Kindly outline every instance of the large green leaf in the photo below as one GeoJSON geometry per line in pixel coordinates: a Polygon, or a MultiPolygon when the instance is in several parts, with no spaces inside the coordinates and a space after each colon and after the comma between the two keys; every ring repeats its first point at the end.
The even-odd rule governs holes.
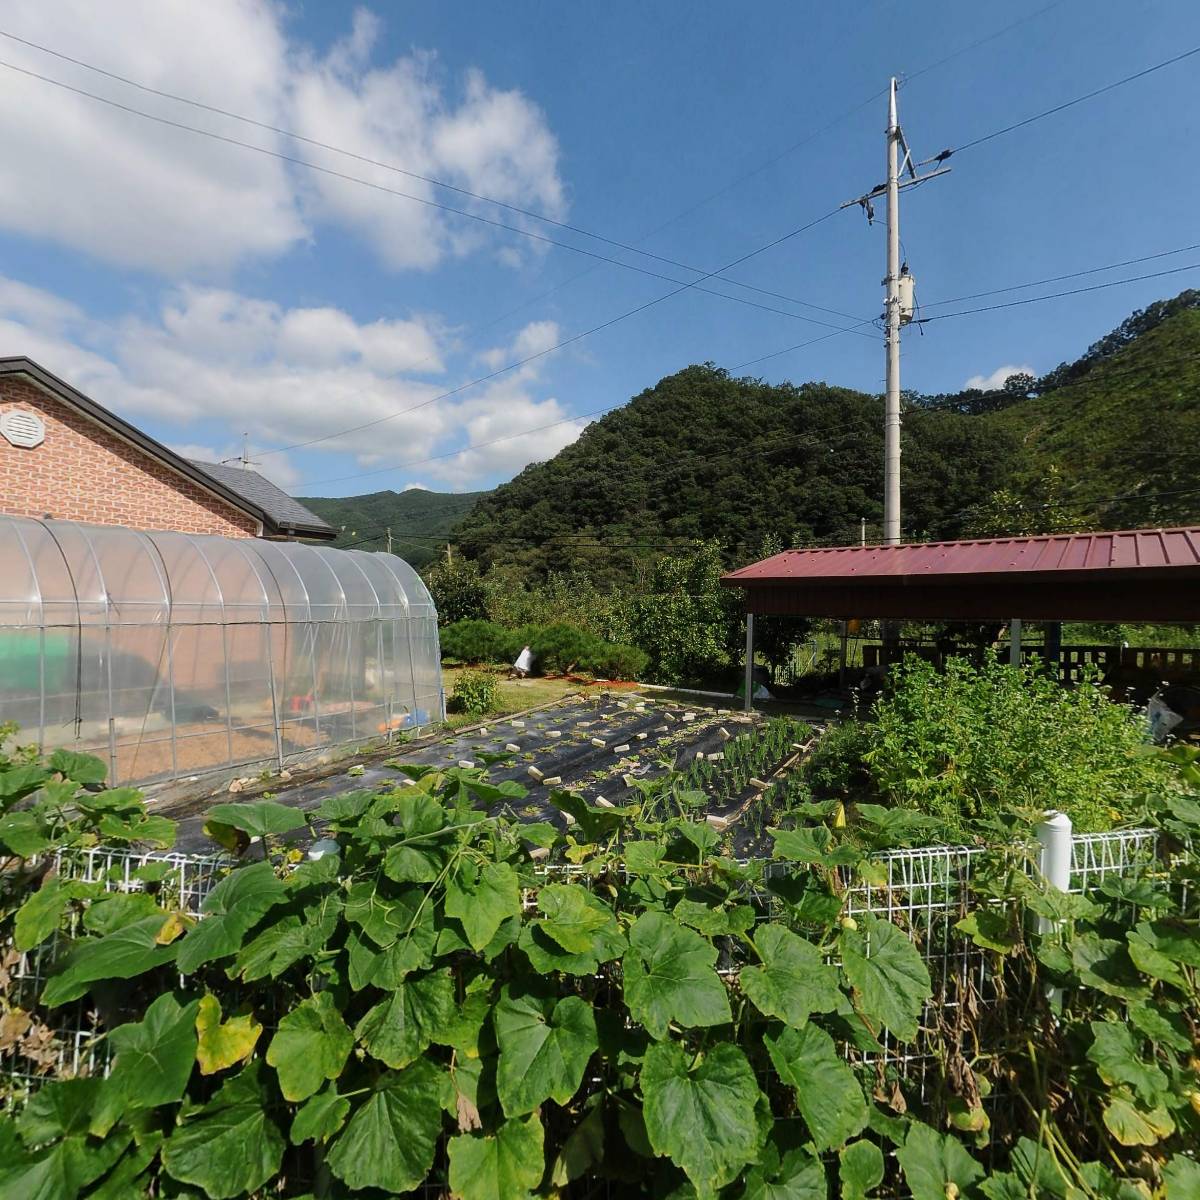
{"type": "Polygon", "coordinates": [[[44,880],[40,888],[31,894],[16,912],[14,931],[14,942],[18,951],[26,952],[36,947],[57,930],[71,898],[70,884],[57,875],[44,880]]]}
{"type": "Polygon", "coordinates": [[[661,912],[648,912],[641,915],[630,930],[628,950],[623,959],[625,998],[633,1019],[640,1022],[657,1040],[665,1037],[672,1021],[684,1027],[712,1026],[729,1022],[731,1016],[726,988],[714,969],[718,951],[705,939],[661,912]]]}
{"type": "Polygon", "coordinates": [[[841,1146],[865,1127],[868,1119],[868,1105],[863,1090],[853,1072],[839,1053],[831,1036],[811,1022],[800,1028],[785,1028],[777,1037],[767,1033],[764,1040],[769,1055],[781,1080],[795,1091],[797,1105],[807,1125],[815,1148],[821,1152],[841,1146]]]}
{"type": "Polygon", "coordinates": [[[538,892],[538,908],[542,915],[540,926],[556,943],[569,953],[584,954],[592,950],[597,934],[609,927],[613,921],[613,913],[583,887],[576,884],[549,884],[538,892]]]}
{"type": "Polygon", "coordinates": [[[451,1138],[448,1145],[450,1191],[455,1200],[529,1200],[545,1173],[543,1128],[537,1114],[507,1120],[492,1134],[465,1134],[451,1138]]]}
{"type": "Polygon", "coordinates": [[[575,995],[555,1000],[551,997],[541,997],[506,987],[493,1011],[493,1024],[499,1049],[496,1087],[506,1116],[515,1117],[532,1111],[548,1098],[564,1106],[578,1090],[588,1062],[598,1047],[596,1024],[591,1005],[575,995]]]}
{"type": "Polygon", "coordinates": [[[443,1104],[447,1101],[448,1076],[429,1060],[419,1060],[399,1073],[388,1073],[379,1080],[369,1098],[359,1106],[339,1136],[330,1146],[326,1159],[330,1171],[351,1189],[376,1188],[392,1194],[412,1191],[426,1178],[432,1167],[436,1143],[441,1130],[443,1104]]]}
{"type": "Polygon", "coordinates": [[[235,969],[245,981],[250,982],[266,977],[277,978],[292,965],[304,958],[314,956],[322,950],[337,927],[341,910],[341,900],[334,896],[327,896],[304,909],[303,916],[289,915],[274,921],[244,945],[238,954],[235,969]]]}
{"type": "Polygon", "coordinates": [[[8,1137],[0,1147],[0,1195],[15,1200],[73,1200],[84,1187],[103,1176],[124,1152],[130,1140],[129,1133],[115,1134],[101,1141],[88,1135],[88,1126],[101,1081],[91,1078],[49,1082],[31,1097],[17,1124],[23,1139],[29,1147],[51,1143],[36,1154],[29,1153],[8,1137]]]}
{"type": "Polygon", "coordinates": [[[292,1124],[289,1136],[291,1142],[296,1146],[307,1140],[326,1141],[342,1127],[351,1107],[349,1099],[338,1094],[335,1084],[330,1084],[325,1090],[311,1097],[297,1112],[292,1124]]]}
{"type": "Polygon", "coordinates": [[[913,1124],[904,1143],[895,1152],[914,1200],[945,1200],[952,1194],[964,1197],[984,1174],[984,1170],[953,1136],[940,1134],[924,1124],[913,1124]],[[955,1189],[953,1194],[948,1189],[952,1183],[955,1189]]]}
{"type": "Polygon", "coordinates": [[[269,862],[264,861],[232,870],[210,893],[200,909],[204,916],[179,942],[177,964],[181,972],[189,974],[207,962],[236,953],[241,947],[246,933],[276,904],[286,898],[286,889],[269,862]]]}
{"type": "Polygon", "coordinates": [[[50,834],[50,827],[40,813],[30,810],[19,810],[0,815],[0,845],[13,855],[20,857],[31,858],[47,850],[55,843],[50,834]]]}
{"type": "Polygon", "coordinates": [[[0,769],[0,801],[15,801],[33,793],[50,778],[50,772],[38,764],[24,764],[0,769]]]}
{"type": "Polygon", "coordinates": [[[263,837],[286,833],[306,825],[305,815],[297,809],[275,801],[259,800],[260,801],[220,803],[205,810],[205,829],[225,845],[216,827],[221,826],[241,831],[252,837],[263,837]]]}
{"type": "Polygon", "coordinates": [[[868,1018],[888,1027],[894,1035],[902,1040],[912,1040],[918,1032],[917,1021],[924,1003],[931,995],[930,977],[926,965],[908,937],[897,927],[886,921],[866,916],[860,929],[843,929],[838,937],[845,974],[855,992],[859,1007],[868,1018]]]}
{"type": "Polygon", "coordinates": [[[284,1149],[283,1135],[268,1114],[269,1098],[262,1085],[262,1063],[256,1060],[220,1088],[214,1097],[173,1131],[162,1147],[162,1162],[167,1174],[180,1183],[199,1186],[211,1200],[228,1200],[256,1190],[278,1174],[284,1149]]]}
{"type": "Polygon", "coordinates": [[[849,843],[837,844],[830,830],[822,826],[806,825],[794,830],[772,828],[768,830],[773,840],[773,855],[776,859],[829,866],[853,865],[863,859],[863,850],[849,843]]]}
{"type": "Polygon", "coordinates": [[[91,984],[102,980],[131,978],[170,961],[177,955],[175,944],[160,945],[156,939],[166,919],[166,914],[160,913],[139,920],[98,939],[87,938],[77,943],[68,957],[64,969],[48,981],[42,995],[42,1002],[51,1007],[79,998],[87,992],[91,984]]]}
{"type": "Polygon", "coordinates": [[[1129,1099],[1117,1095],[1103,1111],[1103,1122],[1116,1140],[1125,1146],[1152,1146],[1175,1131],[1175,1123],[1166,1107],[1158,1106],[1148,1110],[1139,1108],[1129,1099]]]}
{"type": "Polygon", "coordinates": [[[866,1200],[867,1194],[883,1181],[885,1166],[882,1150],[872,1141],[861,1140],[846,1145],[839,1153],[839,1174],[841,1189],[841,1200],[866,1200]]]}
{"type": "Polygon", "coordinates": [[[124,1112],[178,1102],[182,1098],[195,1063],[197,1044],[195,1024],[199,1001],[188,1001],[169,991],[156,997],[147,1008],[142,1021],[118,1026],[109,1033],[108,1041],[116,1054],[110,1075],[104,1080],[94,1109],[90,1127],[93,1133],[103,1136],[124,1112]]]}
{"type": "Polygon", "coordinates": [[[824,962],[822,953],[813,944],[782,926],[770,924],[762,928],[754,938],[754,944],[763,965],[743,968],[740,978],[742,989],[759,1010],[767,1016],[774,1016],[795,1027],[803,1026],[811,1014],[837,1010],[840,993],[837,969],[824,962]]]}
{"type": "Polygon", "coordinates": [[[1163,1170],[1163,1175],[1166,1186],[1166,1200],[1193,1200],[1200,1195],[1200,1164],[1179,1154],[1173,1157],[1163,1170]]]}
{"type": "Polygon", "coordinates": [[[491,863],[484,866],[477,876],[453,876],[448,880],[445,899],[445,911],[448,916],[459,919],[471,947],[480,951],[492,940],[503,921],[520,913],[521,907],[519,884],[516,873],[508,863],[491,863]]]}
{"type": "Polygon", "coordinates": [[[360,927],[377,946],[386,949],[416,930],[420,923],[420,917],[428,910],[432,916],[432,904],[426,902],[424,890],[416,887],[404,889],[396,896],[386,895],[372,880],[362,880],[352,885],[348,892],[344,911],[347,919],[360,927]]]}
{"type": "Polygon", "coordinates": [[[1156,1064],[1141,1060],[1131,1029],[1123,1023],[1094,1021],[1090,1023],[1094,1041],[1087,1051],[1087,1056],[1095,1065],[1102,1079],[1109,1085],[1128,1084],[1147,1104],[1154,1104],[1168,1084],[1167,1076],[1156,1064]]]}
{"type": "Polygon", "coordinates": [[[519,944],[538,973],[545,974],[556,971],[579,975],[594,975],[599,965],[621,955],[627,947],[612,910],[589,891],[579,885],[552,885],[542,888],[537,899],[541,916],[520,929],[519,944]],[[591,940],[585,944],[582,934],[591,927],[591,940]],[[578,951],[567,950],[566,943],[584,947],[578,951]]]}
{"type": "Polygon", "coordinates": [[[53,752],[48,761],[49,769],[76,783],[83,785],[103,783],[107,776],[107,765],[102,759],[89,754],[74,752],[64,748],[59,748],[53,752]]]}
{"type": "Polygon", "coordinates": [[[662,1042],[651,1045],[645,1055],[641,1077],[646,1132],[656,1154],[667,1156],[686,1173],[701,1200],[713,1197],[747,1165],[756,1162],[764,1137],[754,1110],[762,1098],[752,1069],[743,1052],[731,1043],[719,1043],[693,1063],[679,1042],[662,1042]]]}
{"type": "Polygon", "coordinates": [[[305,1000],[281,1019],[267,1052],[267,1062],[276,1068],[281,1091],[286,1099],[293,1102],[305,1100],[319,1090],[326,1081],[338,1078],[353,1047],[354,1039],[329,992],[323,991],[305,1000]]]}
{"type": "Polygon", "coordinates": [[[450,1022],[454,1012],[454,989],[448,970],[440,970],[423,976],[408,978],[398,984],[393,992],[367,1012],[357,1024],[354,1035],[371,1055],[393,1068],[401,1068],[419,1057],[450,1022]]]}
{"type": "Polygon", "coordinates": [[[781,1155],[764,1153],[764,1163],[748,1170],[741,1200],[826,1200],[828,1193],[825,1171],[821,1162],[805,1149],[793,1149],[781,1155]]]}

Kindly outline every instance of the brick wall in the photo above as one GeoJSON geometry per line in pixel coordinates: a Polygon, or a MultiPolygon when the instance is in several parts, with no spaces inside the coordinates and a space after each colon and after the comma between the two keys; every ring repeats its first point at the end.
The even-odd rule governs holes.
{"type": "Polygon", "coordinates": [[[107,525],[241,537],[256,536],[259,527],[253,517],[213,495],[26,380],[9,378],[0,382],[0,413],[12,408],[38,412],[45,424],[45,440],[35,448],[18,448],[0,436],[0,513],[37,518],[44,516],[107,525]]]}

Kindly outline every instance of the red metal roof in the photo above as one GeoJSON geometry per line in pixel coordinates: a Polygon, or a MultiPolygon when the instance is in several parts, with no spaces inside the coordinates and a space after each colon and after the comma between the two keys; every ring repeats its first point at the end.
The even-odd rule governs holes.
{"type": "Polygon", "coordinates": [[[1200,573],[1200,527],[1188,527],[898,545],[790,550],[728,574],[722,579],[727,586],[784,585],[795,582],[810,586],[856,580],[935,580],[941,576],[1042,576],[1052,574],[1103,571],[1129,578],[1128,572],[1171,572],[1181,568],[1200,573]]]}

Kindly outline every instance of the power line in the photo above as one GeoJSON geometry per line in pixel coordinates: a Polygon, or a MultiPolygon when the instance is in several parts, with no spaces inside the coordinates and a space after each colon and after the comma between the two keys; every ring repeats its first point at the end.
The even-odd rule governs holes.
{"type": "Polygon", "coordinates": [[[1178,248],[1146,255],[1105,265],[975,293],[940,300],[921,302],[921,308],[934,307],[977,299],[1012,291],[1054,283],[1138,264],[1200,249],[1200,242],[1178,248]]]}
{"type": "MultiPolygon", "coordinates": [[[[670,266],[703,274],[704,270],[580,226],[553,218],[542,213],[382,160],[226,109],[189,97],[157,88],[1,29],[0,36],[146,93],[249,125],[285,138],[386,170],[487,203],[630,253],[638,254],[670,266]]],[[[725,279],[730,284],[853,321],[859,320],[856,316],[772,291],[739,280],[725,279]]],[[[515,227],[504,226],[522,235],[528,232],[515,227]]],[[[58,82],[42,76],[34,76],[47,82],[58,82]]],[[[153,115],[130,109],[149,118],[153,115]]],[[[604,260],[627,266],[614,260],[604,260]]]]}
{"type": "MultiPolygon", "coordinates": [[[[128,114],[270,157],[283,162],[442,211],[450,213],[542,243],[566,250],[653,278],[678,284],[686,281],[526,229],[426,197],[422,197],[291,155],[247,142],[243,140],[144,111],[31,70],[0,60],[0,67],[38,80],[85,98],[110,106],[128,114]]],[[[685,285],[705,293],[828,328],[842,328],[814,318],[764,305],[750,299],[699,286],[704,281],[719,276],[725,268],[709,272],[682,264],[676,264],[685,269],[699,272],[700,278],[685,285]]],[[[789,302],[816,308],[821,307],[777,293],[770,293],[789,302]]],[[[755,291],[767,292],[752,285],[737,284],[755,291]]],[[[580,231],[603,242],[612,240],[580,231]]],[[[382,167],[398,170],[383,163],[375,163],[382,167]]],[[[848,320],[858,320],[853,315],[845,314],[848,320]]]]}
{"type": "Polygon", "coordinates": [[[924,324],[952,318],[983,313],[1077,295],[1131,283],[1154,279],[1194,270],[1200,269],[1200,262],[1172,269],[1092,285],[1060,292],[1010,301],[918,319],[915,324],[924,324]]]}
{"type": "MultiPolygon", "coordinates": [[[[423,408],[534,361],[565,347],[616,325],[688,290],[693,289],[708,276],[703,276],[700,280],[689,282],[589,328],[561,340],[552,346],[400,411],[329,434],[281,447],[257,451],[263,455],[299,449],[370,428],[423,408]]],[[[760,255],[834,217],[840,210],[835,208],[808,222],[739,257],[711,274],[715,275],[760,255]]],[[[837,329],[834,333],[844,333],[850,330],[837,329]]]]}
{"type": "Polygon", "coordinates": [[[1132,74],[1102,86],[1072,99],[976,138],[952,150],[942,152],[944,157],[962,153],[975,147],[1112,91],[1200,53],[1200,45],[1132,74]]]}

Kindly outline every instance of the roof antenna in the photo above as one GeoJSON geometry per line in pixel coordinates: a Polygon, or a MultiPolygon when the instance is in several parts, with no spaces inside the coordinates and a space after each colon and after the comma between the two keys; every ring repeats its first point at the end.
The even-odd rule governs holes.
{"type": "Polygon", "coordinates": [[[239,460],[244,471],[260,464],[256,461],[251,459],[249,451],[249,436],[248,432],[244,432],[243,439],[243,450],[239,460]]]}

